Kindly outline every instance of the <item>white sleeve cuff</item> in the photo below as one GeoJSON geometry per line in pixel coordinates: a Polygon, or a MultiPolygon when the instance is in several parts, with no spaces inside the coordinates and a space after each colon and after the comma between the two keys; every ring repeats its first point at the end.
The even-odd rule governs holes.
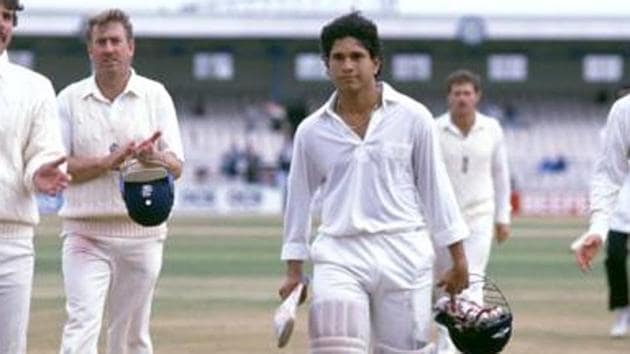
{"type": "Polygon", "coordinates": [[[495,218],[495,223],[509,225],[511,221],[511,217],[509,208],[506,210],[502,210],[496,213],[495,218]]]}
{"type": "Polygon", "coordinates": [[[609,229],[607,225],[604,223],[599,222],[595,222],[593,223],[592,223],[588,230],[587,234],[596,234],[601,236],[603,243],[605,243],[606,242],[609,229]]]}
{"type": "Polygon", "coordinates": [[[305,260],[309,258],[309,253],[307,244],[297,243],[288,243],[283,245],[281,255],[281,261],[296,260],[305,260]]]}
{"type": "Polygon", "coordinates": [[[432,232],[433,236],[433,241],[436,247],[446,247],[457,242],[465,239],[468,237],[469,233],[468,227],[462,223],[457,223],[450,226],[449,228],[435,232],[432,232]]]}

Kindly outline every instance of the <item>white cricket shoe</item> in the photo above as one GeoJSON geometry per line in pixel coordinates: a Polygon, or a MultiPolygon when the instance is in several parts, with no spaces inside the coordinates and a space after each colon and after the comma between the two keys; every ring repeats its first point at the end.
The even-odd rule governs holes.
{"type": "Polygon", "coordinates": [[[610,336],[613,338],[618,338],[622,337],[626,335],[630,329],[630,305],[620,309],[615,310],[615,319],[610,331],[610,336]]]}

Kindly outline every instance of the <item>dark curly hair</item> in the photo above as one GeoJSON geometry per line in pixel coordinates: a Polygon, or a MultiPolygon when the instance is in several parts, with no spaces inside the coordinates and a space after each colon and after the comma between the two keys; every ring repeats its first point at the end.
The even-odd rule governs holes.
{"type": "Polygon", "coordinates": [[[320,46],[322,56],[325,61],[328,61],[333,45],[336,40],[348,37],[352,37],[358,40],[369,53],[372,59],[378,59],[382,64],[382,48],[379,38],[377,26],[370,20],[364,17],[358,12],[355,11],[337,18],[332,21],[323,27],[320,36],[320,46]]]}
{"type": "Polygon", "coordinates": [[[17,11],[22,11],[23,9],[23,5],[21,5],[19,0],[0,0],[0,4],[2,4],[5,8],[5,9],[9,10],[13,12],[13,25],[17,27],[17,11]]]}

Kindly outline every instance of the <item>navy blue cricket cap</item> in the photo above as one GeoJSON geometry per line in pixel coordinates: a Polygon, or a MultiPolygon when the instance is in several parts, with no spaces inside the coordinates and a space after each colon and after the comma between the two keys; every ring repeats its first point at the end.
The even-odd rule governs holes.
{"type": "Polygon", "coordinates": [[[172,176],[165,168],[160,166],[154,167],[144,167],[142,164],[133,162],[122,168],[120,185],[122,196],[126,206],[129,217],[138,224],[145,226],[156,226],[165,222],[168,218],[171,212],[174,201],[174,180],[172,176]]]}

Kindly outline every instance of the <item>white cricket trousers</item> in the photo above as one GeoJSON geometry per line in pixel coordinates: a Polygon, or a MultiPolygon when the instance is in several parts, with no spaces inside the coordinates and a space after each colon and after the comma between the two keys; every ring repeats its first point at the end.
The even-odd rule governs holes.
{"type": "MultiPolygon", "coordinates": [[[[483,284],[480,282],[481,278],[477,275],[485,276],[491,250],[494,231],[494,219],[492,214],[485,214],[472,218],[465,218],[470,231],[469,236],[463,242],[465,252],[468,264],[468,271],[470,275],[470,287],[464,291],[463,295],[470,300],[483,304],[483,284]]],[[[435,270],[437,279],[452,267],[452,262],[449,251],[447,247],[436,248],[436,259],[435,270]]]]}
{"type": "Polygon", "coordinates": [[[67,321],[64,326],[60,354],[96,354],[103,313],[106,310],[107,326],[107,354],[152,354],[153,350],[149,330],[149,324],[153,294],[162,265],[163,239],[90,238],[76,235],[66,235],[63,242],[62,266],[66,299],[67,321]]]}
{"type": "Polygon", "coordinates": [[[33,238],[23,239],[18,238],[14,239],[0,239],[0,354],[26,354],[27,332],[33,276],[34,258],[33,238]]]}
{"type": "Polygon", "coordinates": [[[421,349],[429,340],[429,328],[431,321],[431,304],[434,252],[427,231],[415,231],[404,234],[386,235],[368,235],[344,237],[318,236],[311,247],[311,259],[313,263],[313,297],[311,303],[309,323],[309,335],[311,343],[311,353],[328,352],[322,347],[333,343],[350,346],[345,350],[337,346],[337,352],[352,353],[367,352],[370,346],[377,353],[385,353],[377,348],[383,346],[405,350],[421,349]]]}
{"type": "MultiPolygon", "coordinates": [[[[486,270],[490,255],[494,230],[494,218],[492,214],[484,214],[473,218],[465,218],[470,231],[469,236],[463,242],[465,252],[468,264],[469,278],[469,288],[465,290],[462,294],[465,298],[483,305],[483,284],[479,276],[485,276],[486,270]]],[[[447,328],[437,324],[437,354],[452,354],[459,353],[450,339],[447,328]]],[[[435,275],[437,280],[447,271],[452,267],[452,261],[448,248],[436,248],[436,254],[435,275]]],[[[442,289],[436,292],[436,297],[445,295],[442,289]]]]}

